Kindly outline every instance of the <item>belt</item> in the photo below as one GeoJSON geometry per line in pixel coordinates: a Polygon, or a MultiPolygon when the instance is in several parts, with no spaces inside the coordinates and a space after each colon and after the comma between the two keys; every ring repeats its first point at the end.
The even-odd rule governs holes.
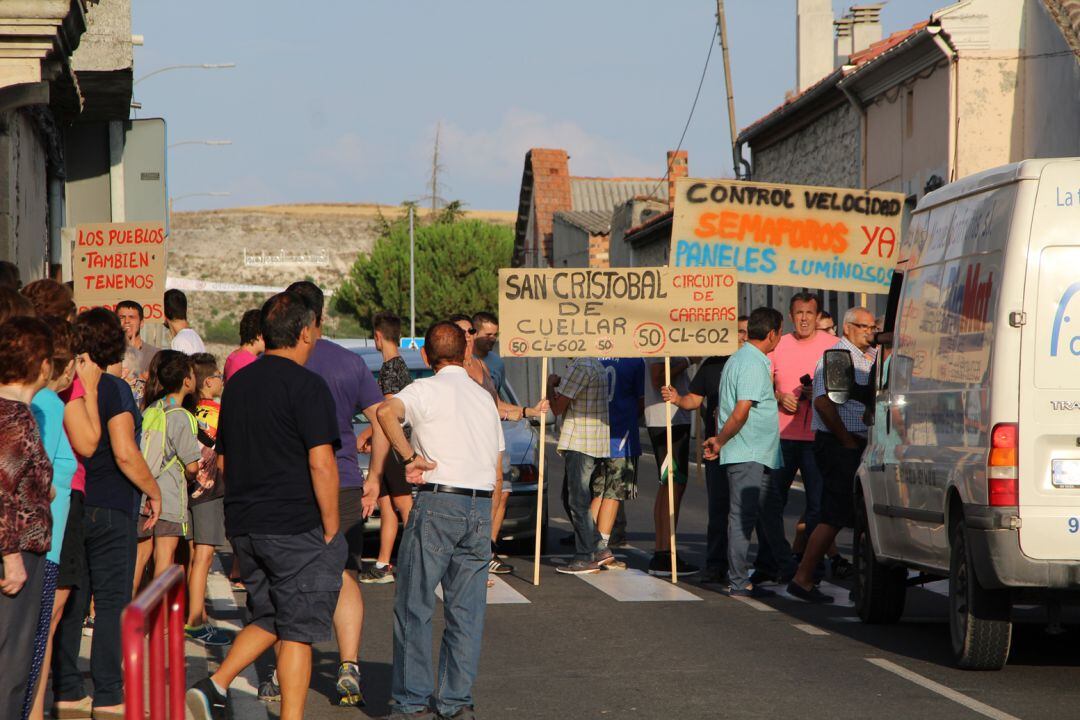
{"type": "Polygon", "coordinates": [[[435,483],[427,483],[422,485],[418,486],[418,492],[427,492],[463,495],[474,497],[491,498],[493,493],[489,490],[476,490],[435,483]]]}

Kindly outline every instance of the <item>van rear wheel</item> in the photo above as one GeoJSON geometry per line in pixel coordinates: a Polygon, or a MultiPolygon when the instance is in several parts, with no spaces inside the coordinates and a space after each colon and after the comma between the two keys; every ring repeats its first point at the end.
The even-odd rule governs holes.
{"type": "Polygon", "coordinates": [[[864,499],[859,496],[856,500],[856,513],[853,544],[853,556],[855,567],[855,587],[854,600],[856,612],[863,623],[872,624],[893,624],[902,617],[906,596],[906,570],[901,567],[890,566],[877,561],[869,531],[864,499]]]}
{"type": "Polygon", "coordinates": [[[949,604],[950,610],[950,628],[954,657],[959,668],[975,670],[999,670],[1006,664],[1011,642],[1011,602],[1007,591],[985,589],[980,585],[972,564],[964,523],[958,522],[952,528],[951,543],[949,604]]]}

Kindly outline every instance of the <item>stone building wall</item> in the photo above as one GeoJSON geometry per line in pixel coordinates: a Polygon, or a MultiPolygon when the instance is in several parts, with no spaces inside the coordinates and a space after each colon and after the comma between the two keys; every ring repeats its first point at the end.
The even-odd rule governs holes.
{"type": "Polygon", "coordinates": [[[838,187],[858,187],[860,183],[861,136],[859,114],[846,103],[771,146],[760,150],[753,148],[753,179],[764,182],[777,182],[838,187]]]}

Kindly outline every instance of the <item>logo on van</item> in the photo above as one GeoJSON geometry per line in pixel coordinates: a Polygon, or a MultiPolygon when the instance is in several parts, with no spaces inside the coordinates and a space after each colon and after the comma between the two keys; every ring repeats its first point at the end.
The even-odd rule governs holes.
{"type": "MultiPolygon", "coordinates": [[[[1080,289],[1080,282],[1071,285],[1067,288],[1059,302],[1052,329],[1050,353],[1050,357],[1057,357],[1060,344],[1062,325],[1071,322],[1071,317],[1064,315],[1071,299],[1080,289]]],[[[1080,356],[1080,336],[1073,336],[1069,342],[1068,350],[1074,356],[1080,356]]]]}

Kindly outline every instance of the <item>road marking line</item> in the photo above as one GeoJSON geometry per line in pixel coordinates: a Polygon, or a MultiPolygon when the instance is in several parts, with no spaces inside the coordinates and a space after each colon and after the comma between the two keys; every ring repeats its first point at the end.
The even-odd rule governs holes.
{"type": "Polygon", "coordinates": [[[760,612],[776,612],[776,609],[753,598],[739,596],[735,596],[731,598],[740,602],[760,612]]]}
{"type": "MultiPolygon", "coordinates": [[[[487,605],[504,604],[530,604],[531,601],[511,586],[504,580],[498,576],[489,574],[489,578],[494,579],[494,585],[487,589],[487,605]]],[[[441,584],[437,587],[435,592],[440,601],[443,600],[443,593],[441,584]]]]}
{"type": "Polygon", "coordinates": [[[660,602],[701,601],[700,597],[668,581],[651,576],[640,570],[633,569],[605,570],[589,575],[578,575],[580,579],[620,602],[660,602]]]}
{"type": "Polygon", "coordinates": [[[807,624],[794,624],[793,627],[809,635],[818,636],[827,636],[829,633],[813,625],[807,624]]]}
{"type": "Polygon", "coordinates": [[[865,658],[868,662],[963,706],[975,712],[994,720],[1020,720],[1014,716],[987,705],[957,691],[947,687],[883,658],[865,658]]]}
{"type": "MultiPolygon", "coordinates": [[[[265,704],[258,700],[257,691],[259,680],[255,666],[251,664],[242,671],[229,687],[229,698],[234,720],[267,720],[267,710],[265,704]]],[[[214,610],[236,610],[236,604],[227,577],[224,573],[219,556],[215,552],[207,586],[207,595],[214,610]]],[[[239,633],[242,628],[236,623],[222,619],[215,619],[215,623],[218,627],[239,633]]]]}

